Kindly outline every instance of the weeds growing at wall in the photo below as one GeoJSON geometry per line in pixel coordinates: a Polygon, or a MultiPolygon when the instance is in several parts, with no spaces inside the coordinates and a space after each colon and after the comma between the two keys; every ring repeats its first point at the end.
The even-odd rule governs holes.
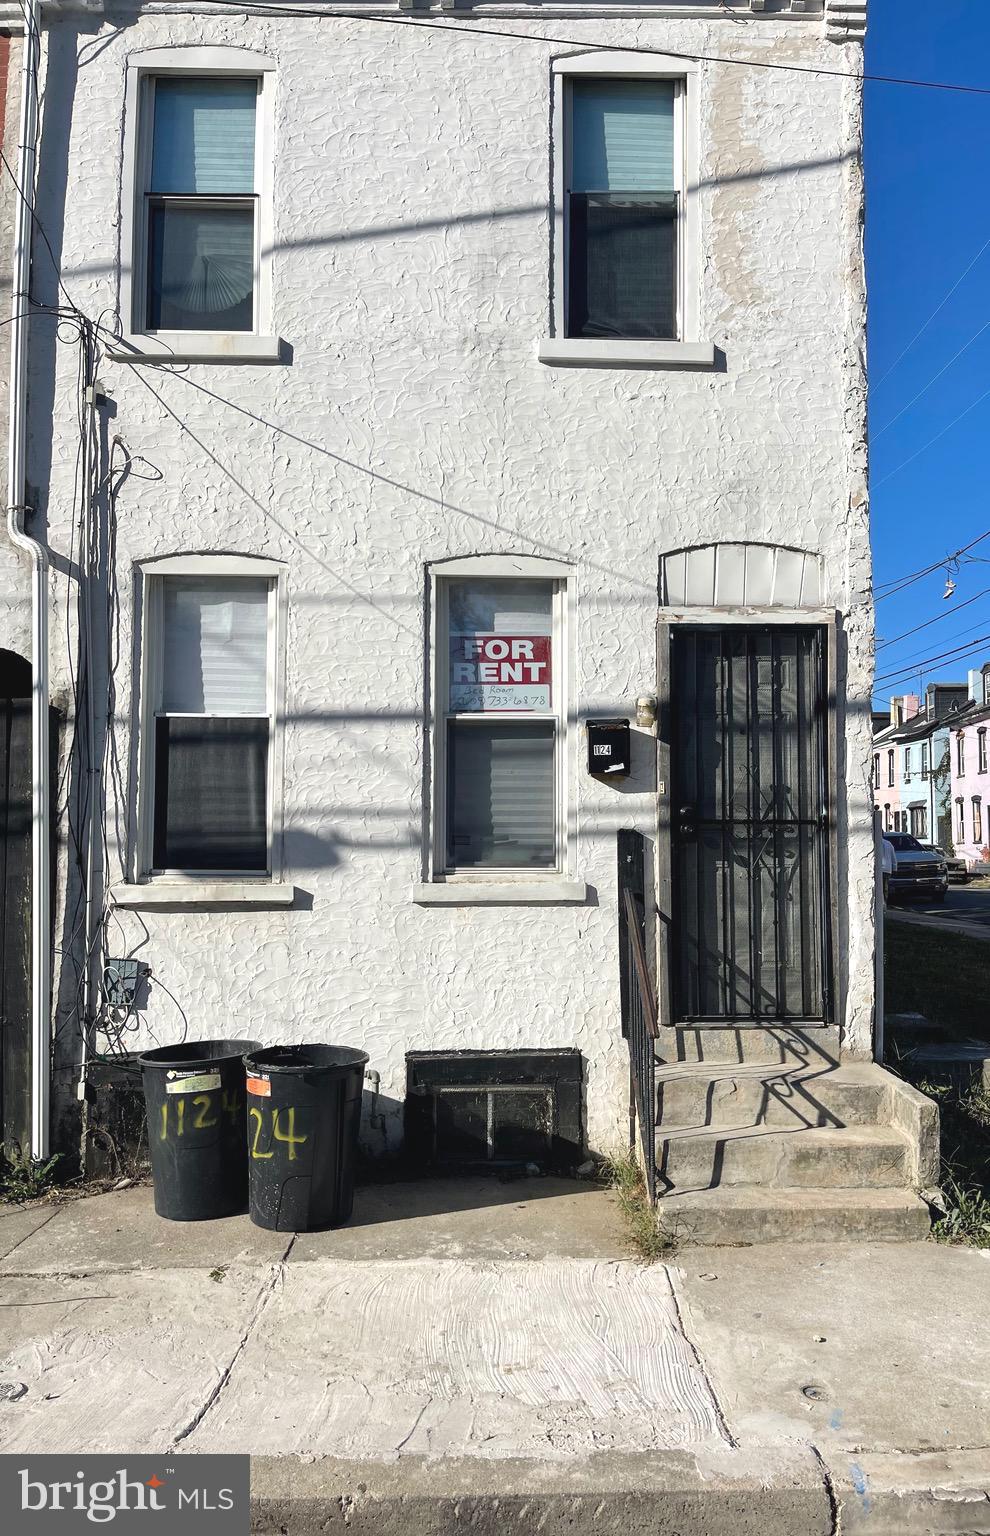
{"type": "Polygon", "coordinates": [[[633,1153],[628,1151],[619,1154],[608,1155],[604,1160],[603,1179],[616,1193],[620,1209],[625,1220],[631,1243],[640,1257],[648,1263],[672,1256],[676,1246],[674,1234],[665,1228],[660,1215],[649,1199],[642,1171],[633,1153]]]}
{"type": "Polygon", "coordinates": [[[43,1197],[55,1185],[55,1169],[61,1159],[58,1153],[46,1160],[37,1160],[14,1149],[6,1149],[0,1155],[0,1203],[22,1203],[43,1197]]]}

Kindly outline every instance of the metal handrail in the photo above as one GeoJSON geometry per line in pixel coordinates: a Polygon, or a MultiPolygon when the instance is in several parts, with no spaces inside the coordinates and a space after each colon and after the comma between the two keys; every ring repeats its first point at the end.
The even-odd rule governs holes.
{"type": "Polygon", "coordinates": [[[640,914],[631,891],[627,888],[623,891],[628,927],[628,933],[634,967],[647,1033],[651,1040],[657,1039],[659,1030],[657,1003],[649,976],[645,952],[641,935],[640,914]]]}

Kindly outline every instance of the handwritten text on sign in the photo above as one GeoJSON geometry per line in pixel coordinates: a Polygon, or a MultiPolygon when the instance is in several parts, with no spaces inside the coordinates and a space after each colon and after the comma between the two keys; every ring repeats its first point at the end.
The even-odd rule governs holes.
{"type": "Polygon", "coordinates": [[[473,634],[450,636],[450,691],[449,708],[454,711],[547,710],[551,709],[551,638],[546,635],[527,636],[517,635],[473,634]]]}

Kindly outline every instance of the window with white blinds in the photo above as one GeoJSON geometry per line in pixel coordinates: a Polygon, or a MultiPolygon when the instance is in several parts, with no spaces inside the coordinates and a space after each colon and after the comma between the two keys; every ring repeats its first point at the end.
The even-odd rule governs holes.
{"type": "Polygon", "coordinates": [[[145,189],[146,248],[145,323],[148,330],[251,331],[256,328],[257,213],[256,156],[257,111],[260,86],[258,78],[216,78],[157,75],[147,78],[144,108],[150,114],[150,151],[145,189]]]}
{"type": "Polygon", "coordinates": [[[274,621],[274,582],[266,578],[213,576],[167,576],[156,579],[152,589],[149,642],[156,646],[154,726],[152,872],[267,874],[271,869],[270,764],[274,711],[271,656],[274,621]]]}
{"type": "Polygon", "coordinates": [[[677,287],[681,178],[677,161],[677,111],[682,86],[677,81],[642,78],[575,77],[568,84],[565,188],[567,331],[571,337],[673,339],[678,335],[678,300],[677,287]]]}
{"type": "Polygon", "coordinates": [[[439,872],[552,871],[560,864],[559,763],[561,745],[559,612],[562,584],[552,580],[504,578],[443,580],[439,585],[438,642],[436,690],[440,713],[438,800],[442,845],[434,853],[439,872]]]}

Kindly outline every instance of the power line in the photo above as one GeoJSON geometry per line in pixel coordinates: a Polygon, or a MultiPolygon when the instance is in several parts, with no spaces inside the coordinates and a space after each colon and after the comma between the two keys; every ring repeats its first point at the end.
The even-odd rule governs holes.
{"type": "Polygon", "coordinates": [[[877,646],[878,651],[889,647],[935,624],[953,616],[967,606],[990,594],[990,588],[986,588],[970,598],[917,625],[900,635],[884,641],[877,646]]]}
{"type": "Polygon", "coordinates": [[[874,442],[907,413],[977,340],[990,328],[990,319],[958,349],[950,360],[932,376],[918,393],[880,428],[870,433],[871,440],[874,442]]]}
{"type": "Polygon", "coordinates": [[[965,545],[921,570],[882,584],[876,594],[875,601],[880,601],[887,597],[894,595],[901,590],[937,570],[944,569],[953,561],[973,548],[979,543],[990,537],[990,528],[965,545]]]}
{"type": "Polygon", "coordinates": [[[619,48],[625,52],[683,60],[769,70],[990,97],[990,86],[971,86],[958,83],[826,68],[822,67],[672,50],[668,48],[610,43],[594,43],[587,40],[516,32],[477,26],[472,22],[461,25],[452,21],[417,20],[403,16],[364,15],[347,12],[286,6],[275,0],[266,5],[253,5],[242,0],[210,0],[219,8],[227,7],[242,14],[267,17],[283,15],[304,19],[327,19],[396,26],[429,31],[446,31],[465,37],[481,36],[580,49],[585,52],[614,52],[619,48]]]}
{"type": "Polygon", "coordinates": [[[875,483],[874,489],[877,489],[907,467],[936,443],[990,396],[990,387],[974,401],[956,416],[943,428],[913,453],[875,483]]]}
{"type": "Polygon", "coordinates": [[[895,370],[903,359],[950,299],[981,258],[990,247],[990,236],[960,276],[883,375],[871,386],[874,390],[879,388],[895,370]]]}
{"type": "Polygon", "coordinates": [[[875,679],[875,683],[887,682],[897,678],[923,672],[935,664],[956,660],[990,642],[990,634],[985,634],[970,644],[926,658],[912,666],[905,665],[891,672],[878,675],[875,679]]]}

